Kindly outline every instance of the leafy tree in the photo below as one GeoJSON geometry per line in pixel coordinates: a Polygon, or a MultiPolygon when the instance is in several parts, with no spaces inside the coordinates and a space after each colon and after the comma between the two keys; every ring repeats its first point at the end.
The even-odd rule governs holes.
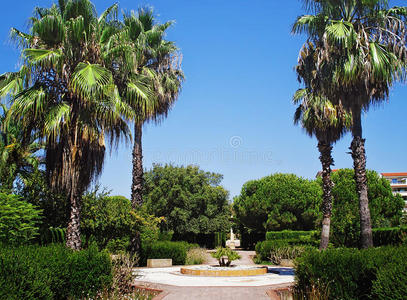
{"type": "Polygon", "coordinates": [[[231,213],[227,199],[228,193],[220,184],[223,175],[202,171],[196,166],[178,167],[171,165],[161,165],[155,164],[151,170],[145,173],[144,177],[145,183],[144,193],[146,210],[158,217],[164,217],[163,225],[165,230],[173,230],[174,234],[173,238],[191,240],[191,237],[201,234],[210,234],[221,231],[225,232],[229,230],[230,226],[229,218],[231,213]]]}
{"type": "MultiPolygon", "coordinates": [[[[354,171],[350,169],[342,169],[333,172],[331,177],[334,184],[332,191],[333,199],[333,213],[331,225],[332,229],[331,240],[334,245],[341,246],[354,247],[359,245],[360,227],[360,218],[358,213],[358,196],[355,187],[354,171]]],[[[369,206],[371,213],[372,226],[375,228],[380,227],[396,226],[400,224],[404,202],[400,195],[393,196],[389,183],[386,179],[382,178],[374,171],[368,170],[367,173],[368,186],[369,206]]]]}
{"type": "Polygon", "coordinates": [[[137,231],[141,232],[141,238],[144,244],[158,239],[159,225],[161,219],[150,215],[141,210],[136,211],[132,209],[130,200],[122,196],[109,196],[108,191],[100,191],[97,186],[94,190],[84,195],[83,200],[81,230],[87,245],[91,241],[96,241],[100,248],[108,248],[114,252],[120,250],[128,250],[131,238],[137,231]]]}
{"type": "Polygon", "coordinates": [[[0,193],[0,242],[4,244],[16,245],[28,243],[38,235],[38,225],[40,218],[41,210],[38,209],[33,205],[24,201],[16,195],[3,193],[0,193]]]}
{"type": "Polygon", "coordinates": [[[317,94],[312,92],[308,89],[299,89],[294,96],[294,103],[299,104],[294,117],[294,121],[297,125],[299,122],[309,136],[315,135],[318,141],[318,149],[320,153],[320,159],[322,166],[323,196],[323,202],[322,206],[323,214],[320,249],[326,249],[329,243],[330,221],[332,213],[332,195],[331,193],[333,184],[330,177],[331,171],[331,167],[334,163],[332,156],[332,144],[341,138],[351,123],[351,115],[347,113],[341,105],[334,105],[327,99],[317,94]]]}
{"type": "Polygon", "coordinates": [[[267,230],[282,230],[286,229],[297,230],[310,230],[314,229],[319,215],[319,210],[322,200],[322,191],[318,183],[298,177],[292,174],[285,174],[278,173],[256,180],[246,182],[243,186],[240,195],[234,199],[233,208],[239,223],[243,226],[244,230],[259,233],[264,237],[267,230]]]}
{"type": "Polygon", "coordinates": [[[128,128],[121,115],[131,116],[131,111],[119,97],[113,81],[112,73],[105,67],[105,60],[113,55],[108,45],[117,25],[115,20],[117,5],[110,7],[98,17],[94,5],[88,0],[69,0],[60,2],[50,8],[36,8],[28,34],[12,28],[13,36],[21,45],[24,63],[20,71],[3,76],[2,95],[12,94],[9,120],[21,120],[27,136],[35,132],[45,144],[47,178],[52,189],[66,194],[70,202],[71,211],[67,232],[67,246],[73,249],[81,249],[80,231],[80,219],[81,197],[91,181],[100,174],[104,162],[106,137],[113,146],[122,135],[128,134],[128,128]],[[13,86],[21,86],[17,94],[13,86]]]}
{"type": "Polygon", "coordinates": [[[306,32],[310,40],[303,46],[315,54],[299,58],[300,71],[307,72],[309,64],[315,65],[315,72],[308,75],[314,77],[310,82],[309,87],[322,93],[335,104],[341,103],[352,112],[352,130],[353,140],[350,147],[354,164],[356,187],[359,197],[359,205],[362,248],[373,246],[368,196],[366,168],[365,141],[362,136],[361,113],[369,108],[370,104],[388,99],[390,88],[395,80],[400,79],[403,73],[407,58],[405,17],[407,16],[407,9],[403,7],[389,8],[388,0],[374,0],[370,1],[356,0],[304,0],[308,9],[313,15],[299,16],[293,28],[294,33],[306,32]],[[309,46],[313,44],[315,48],[309,46]]]}

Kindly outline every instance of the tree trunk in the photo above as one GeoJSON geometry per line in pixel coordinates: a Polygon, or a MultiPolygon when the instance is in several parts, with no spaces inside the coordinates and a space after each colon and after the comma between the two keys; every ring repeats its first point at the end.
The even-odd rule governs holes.
{"type": "Polygon", "coordinates": [[[366,170],[365,139],[362,138],[361,111],[361,107],[354,107],[352,110],[353,123],[352,130],[353,139],[350,148],[354,164],[354,168],[356,187],[359,199],[360,228],[360,242],[362,248],[368,248],[373,246],[372,230],[368,197],[368,192],[366,170]]]}
{"type": "Polygon", "coordinates": [[[133,166],[132,173],[132,189],[131,197],[132,205],[133,209],[137,209],[138,207],[142,205],[143,201],[142,196],[143,178],[142,149],[142,123],[136,123],[134,129],[134,143],[132,155],[132,162],[133,166]]]}
{"type": "MultiPolygon", "coordinates": [[[[134,142],[132,156],[132,162],[133,166],[132,173],[132,177],[131,200],[133,209],[138,209],[142,205],[143,201],[142,189],[143,187],[143,169],[142,158],[143,160],[142,151],[142,123],[136,122],[134,129],[134,142]]],[[[131,247],[130,252],[133,254],[140,253],[141,247],[141,238],[140,233],[141,232],[137,231],[131,240],[131,247]]]]}
{"type": "Polygon", "coordinates": [[[80,222],[81,198],[81,193],[77,193],[77,186],[75,183],[76,179],[74,177],[72,180],[72,189],[70,193],[70,203],[71,205],[70,218],[67,229],[66,238],[66,246],[74,250],[81,250],[80,222]]]}
{"type": "Polygon", "coordinates": [[[320,249],[321,250],[327,249],[329,241],[330,231],[330,226],[332,211],[332,191],[333,183],[330,176],[331,174],[331,166],[333,165],[332,150],[332,146],[328,143],[320,141],[319,140],[318,147],[320,154],[320,159],[322,166],[323,195],[323,206],[322,204],[323,213],[322,230],[321,234],[320,249]]]}

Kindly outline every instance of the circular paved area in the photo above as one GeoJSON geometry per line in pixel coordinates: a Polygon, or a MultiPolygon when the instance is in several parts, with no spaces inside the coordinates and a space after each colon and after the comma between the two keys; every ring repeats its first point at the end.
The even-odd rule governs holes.
{"type": "Polygon", "coordinates": [[[281,275],[270,273],[263,275],[240,277],[218,277],[194,276],[184,275],[180,273],[180,266],[175,267],[163,268],[141,268],[136,270],[139,277],[137,279],[138,282],[146,282],[156,284],[162,284],[176,286],[187,286],[191,287],[208,286],[218,287],[225,286],[223,287],[253,286],[263,286],[279,284],[292,283],[294,280],[294,276],[290,275],[281,275]]]}
{"type": "MultiPolygon", "coordinates": [[[[188,299],[201,300],[208,299],[212,300],[223,299],[244,300],[251,299],[262,300],[271,299],[267,293],[272,289],[281,288],[286,288],[294,283],[294,277],[291,272],[287,272],[287,269],[281,269],[285,275],[281,275],[270,273],[263,275],[243,277],[208,277],[184,275],[180,273],[180,266],[165,268],[138,268],[134,271],[139,275],[135,282],[136,286],[162,290],[163,292],[154,298],[158,300],[179,300],[188,299]]],[[[255,265],[251,259],[255,251],[238,251],[242,258],[232,264],[241,265],[255,265]]],[[[216,264],[216,260],[208,255],[208,264],[216,264]]]]}

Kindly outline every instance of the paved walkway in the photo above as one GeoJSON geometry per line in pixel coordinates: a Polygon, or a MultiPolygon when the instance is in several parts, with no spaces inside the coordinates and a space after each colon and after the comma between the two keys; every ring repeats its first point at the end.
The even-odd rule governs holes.
{"type": "MultiPolygon", "coordinates": [[[[269,273],[264,275],[243,277],[213,277],[191,276],[180,274],[180,266],[167,268],[140,268],[136,270],[139,275],[135,283],[138,286],[142,286],[150,288],[163,290],[163,292],[154,299],[172,300],[193,299],[201,300],[199,299],[231,299],[235,300],[252,299],[260,300],[265,299],[270,299],[266,292],[271,289],[289,286],[294,282],[294,276],[290,275],[280,275],[269,273]]],[[[232,264],[241,265],[255,265],[250,257],[254,255],[254,251],[238,251],[242,258],[232,264]]],[[[210,258],[207,263],[210,264],[217,264],[216,259],[210,258]]]]}

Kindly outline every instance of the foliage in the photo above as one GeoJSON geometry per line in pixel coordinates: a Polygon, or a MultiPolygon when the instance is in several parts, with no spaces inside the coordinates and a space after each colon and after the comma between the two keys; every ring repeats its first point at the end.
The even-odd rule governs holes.
{"type": "Polygon", "coordinates": [[[190,244],[186,242],[159,241],[151,243],[142,245],[142,254],[143,264],[146,264],[147,259],[172,259],[173,265],[185,265],[186,261],[187,255],[188,250],[199,247],[195,244],[190,244]]]}
{"type": "Polygon", "coordinates": [[[306,244],[296,243],[292,240],[286,239],[286,240],[283,239],[279,240],[270,240],[259,242],[257,243],[255,248],[256,252],[256,261],[270,261],[278,265],[281,261],[281,259],[293,259],[300,256],[306,251],[311,249],[315,249],[315,247],[306,244]]]}
{"type": "Polygon", "coordinates": [[[296,239],[300,240],[301,238],[310,239],[315,235],[316,231],[300,231],[284,230],[282,231],[270,231],[266,232],[266,240],[270,240],[291,239],[296,239]]]}
{"type": "Polygon", "coordinates": [[[11,194],[0,193],[0,242],[6,244],[14,245],[25,244],[34,239],[38,234],[41,210],[38,209],[33,205],[22,200],[19,196],[11,194]]]}
{"type": "MultiPolygon", "coordinates": [[[[359,204],[355,184],[354,175],[354,171],[350,169],[341,169],[332,173],[332,178],[334,185],[332,191],[333,199],[333,213],[331,223],[331,241],[334,245],[339,246],[353,247],[358,246],[360,231],[359,204]]],[[[402,199],[399,195],[393,196],[389,183],[386,179],[382,178],[374,171],[367,170],[368,195],[371,218],[373,228],[399,225],[400,220],[404,203],[402,199]]]]}
{"type": "Polygon", "coordinates": [[[110,286],[112,278],[111,263],[109,256],[106,252],[98,252],[96,247],[90,247],[89,249],[75,252],[66,248],[61,245],[52,245],[47,247],[31,246],[27,246],[16,248],[0,248],[0,299],[63,299],[72,298],[76,299],[95,296],[98,291],[110,286]]]}
{"type": "Polygon", "coordinates": [[[170,165],[163,166],[155,164],[151,170],[145,173],[144,197],[146,210],[158,217],[164,217],[165,222],[162,223],[163,230],[170,230],[174,231],[173,240],[191,240],[191,237],[198,234],[212,234],[216,232],[229,230],[230,226],[229,218],[231,213],[230,212],[227,199],[229,194],[224,188],[219,185],[222,179],[221,175],[200,170],[197,166],[177,167],[170,165]]]}
{"type": "Polygon", "coordinates": [[[171,241],[174,233],[173,231],[161,231],[160,233],[159,231],[158,240],[161,241],[171,241]]]}
{"type": "Polygon", "coordinates": [[[220,247],[216,249],[216,252],[210,254],[219,261],[219,266],[225,266],[229,267],[230,266],[232,261],[235,260],[236,260],[241,258],[239,254],[231,249],[227,247],[220,247]],[[225,258],[227,259],[225,262],[225,258]]]}
{"type": "Polygon", "coordinates": [[[143,243],[149,243],[158,239],[158,225],[161,220],[145,213],[144,211],[136,211],[132,209],[131,201],[122,196],[109,196],[109,193],[105,191],[100,192],[97,187],[94,191],[90,192],[83,196],[82,216],[81,225],[81,231],[83,232],[86,243],[92,240],[96,241],[100,249],[106,248],[114,253],[127,250],[130,244],[130,237],[134,235],[136,231],[140,231],[143,243]]]}
{"type": "Polygon", "coordinates": [[[64,243],[65,241],[66,232],[66,228],[58,228],[50,227],[41,233],[40,238],[40,243],[43,245],[53,243],[64,243]]]}
{"type": "Polygon", "coordinates": [[[42,234],[47,232],[48,228],[52,227],[57,228],[57,227],[66,228],[69,220],[70,208],[70,204],[66,196],[62,193],[52,191],[47,183],[46,175],[45,171],[40,170],[36,170],[23,182],[17,182],[15,190],[18,195],[28,202],[38,207],[42,210],[42,222],[40,230],[42,234]]]}
{"type": "Polygon", "coordinates": [[[0,191],[11,193],[17,180],[22,183],[30,179],[32,173],[37,170],[41,162],[41,158],[37,155],[37,151],[42,148],[41,144],[35,141],[35,136],[24,136],[23,132],[22,123],[17,119],[11,120],[7,123],[5,123],[9,110],[5,105],[1,104],[0,127],[0,191]]]}
{"type": "Polygon", "coordinates": [[[223,232],[215,232],[214,235],[214,247],[224,247],[226,244],[226,234],[223,232]]]}
{"type": "Polygon", "coordinates": [[[255,232],[260,234],[264,237],[267,230],[282,230],[286,229],[295,230],[310,230],[314,229],[318,217],[320,213],[319,208],[322,201],[322,191],[320,187],[316,182],[304,179],[292,174],[285,174],[277,173],[258,180],[253,180],[245,183],[239,196],[234,199],[233,209],[236,214],[236,218],[243,227],[243,230],[255,232]]]}
{"type": "Polygon", "coordinates": [[[372,294],[374,299],[379,299],[383,300],[388,299],[400,300],[407,299],[407,264],[404,260],[402,263],[398,262],[388,264],[378,270],[377,275],[377,279],[373,283],[372,290],[372,294]]]}
{"type": "Polygon", "coordinates": [[[400,245],[407,242],[407,226],[401,226],[403,227],[383,228],[376,228],[372,230],[374,244],[377,248],[377,246],[393,245],[400,245]]]}
{"type": "Polygon", "coordinates": [[[24,136],[34,136],[45,144],[45,163],[48,181],[52,189],[66,195],[71,205],[71,218],[67,228],[67,245],[74,249],[80,249],[81,241],[79,228],[81,196],[93,180],[101,173],[105,157],[106,141],[113,147],[118,145],[118,141],[123,137],[128,137],[130,132],[123,118],[133,115],[118,94],[112,73],[108,68],[112,54],[110,44],[119,26],[116,15],[117,5],[110,7],[99,17],[93,3],[88,0],[61,1],[49,8],[37,8],[30,20],[29,34],[12,28],[12,35],[20,47],[23,63],[19,71],[2,75],[0,82],[1,96],[11,101],[10,112],[5,120],[7,124],[13,120],[21,120],[24,136]]]}
{"type": "Polygon", "coordinates": [[[206,249],[202,248],[193,248],[189,250],[188,250],[185,264],[188,265],[197,265],[205,263],[207,260],[207,256],[206,249]]]}
{"type": "Polygon", "coordinates": [[[110,291],[115,295],[123,298],[127,295],[131,294],[133,290],[133,283],[136,277],[134,272],[134,268],[138,263],[138,257],[135,255],[131,256],[130,254],[125,253],[121,253],[112,257],[112,261],[113,269],[112,274],[113,272],[112,285],[110,291]]]}
{"type": "MultiPolygon", "coordinates": [[[[403,266],[405,271],[406,263],[407,247],[388,247],[374,248],[363,250],[344,248],[330,249],[320,252],[316,250],[307,252],[297,260],[296,272],[297,284],[297,289],[304,291],[309,288],[312,284],[317,282],[323,286],[329,286],[330,299],[376,299],[374,293],[378,294],[378,290],[373,291],[373,286],[379,287],[382,281],[386,286],[385,280],[391,280],[392,277],[385,279],[384,276],[392,276],[394,275],[384,270],[378,283],[376,284],[380,271],[393,267],[397,265],[403,266]]],[[[406,282],[407,278],[402,276],[406,274],[401,271],[399,279],[393,283],[395,287],[400,281],[401,287],[406,282]]]]}

